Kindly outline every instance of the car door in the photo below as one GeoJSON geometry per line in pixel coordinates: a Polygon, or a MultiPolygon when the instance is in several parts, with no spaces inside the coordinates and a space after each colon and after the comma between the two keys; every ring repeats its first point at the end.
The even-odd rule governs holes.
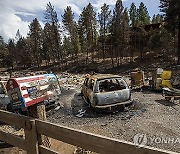
{"type": "Polygon", "coordinates": [[[88,83],[87,92],[87,96],[89,100],[91,103],[92,104],[93,103],[93,99],[94,91],[95,80],[91,79],[90,79],[88,83]]]}
{"type": "Polygon", "coordinates": [[[87,99],[87,94],[88,84],[89,78],[86,78],[84,81],[82,88],[82,92],[85,98],[87,99]]]}

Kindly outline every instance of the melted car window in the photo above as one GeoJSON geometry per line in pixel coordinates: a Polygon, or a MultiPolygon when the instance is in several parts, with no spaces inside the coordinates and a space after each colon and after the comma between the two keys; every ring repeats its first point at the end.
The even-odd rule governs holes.
{"type": "Polygon", "coordinates": [[[93,92],[93,89],[95,81],[93,80],[91,80],[89,86],[89,90],[90,88],[93,92]]]}
{"type": "Polygon", "coordinates": [[[86,78],[84,82],[84,84],[87,88],[88,85],[88,82],[89,78],[86,78]]]}
{"type": "Polygon", "coordinates": [[[127,86],[124,80],[116,78],[111,78],[113,79],[107,79],[98,81],[98,86],[99,92],[107,92],[121,90],[126,89],[126,85],[127,86]]]}
{"type": "Polygon", "coordinates": [[[121,79],[122,80],[118,80],[119,85],[120,87],[120,91],[122,89],[126,89],[127,85],[125,81],[121,79]]]}

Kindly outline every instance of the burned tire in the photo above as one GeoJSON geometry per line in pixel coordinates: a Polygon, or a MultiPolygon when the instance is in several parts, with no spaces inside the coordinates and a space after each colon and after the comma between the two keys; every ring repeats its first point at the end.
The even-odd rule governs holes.
{"type": "Polygon", "coordinates": [[[121,105],[117,108],[119,108],[119,111],[123,112],[125,108],[125,105],[121,105]]]}
{"type": "Polygon", "coordinates": [[[13,110],[11,105],[10,102],[7,106],[6,110],[10,112],[13,112],[13,110]]]}
{"type": "Polygon", "coordinates": [[[90,101],[89,98],[86,98],[84,97],[85,100],[88,105],[93,108],[93,106],[90,101]]]}
{"type": "Polygon", "coordinates": [[[171,99],[171,97],[165,97],[165,99],[166,101],[170,101],[171,99]]]}
{"type": "Polygon", "coordinates": [[[132,101],[130,102],[124,105],[126,106],[124,107],[128,107],[133,105],[134,103],[134,101],[132,101]]]}

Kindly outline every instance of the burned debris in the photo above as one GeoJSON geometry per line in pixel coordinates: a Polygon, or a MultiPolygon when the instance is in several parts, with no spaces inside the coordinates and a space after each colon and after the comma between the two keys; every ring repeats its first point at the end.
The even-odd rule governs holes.
{"type": "MultiPolygon", "coordinates": [[[[86,130],[95,133],[99,133],[111,137],[120,138],[118,139],[124,138],[127,140],[131,141],[131,138],[136,131],[141,131],[146,132],[147,130],[152,134],[151,126],[156,129],[156,122],[152,123],[149,121],[157,121],[157,117],[162,114],[165,116],[170,116],[174,115],[179,114],[179,106],[171,103],[167,106],[163,105],[165,101],[164,97],[161,93],[157,92],[152,89],[144,90],[143,85],[147,87],[147,83],[145,83],[145,79],[153,80],[149,75],[147,78],[147,72],[140,71],[140,73],[138,69],[137,74],[141,74],[137,79],[138,81],[134,80],[134,83],[130,83],[131,76],[121,77],[123,76],[108,74],[95,74],[91,75],[85,74],[76,74],[76,75],[65,72],[57,75],[58,81],[62,93],[59,95],[59,99],[57,100],[58,106],[47,110],[47,117],[49,121],[64,125],[75,128],[80,129],[86,130]],[[135,83],[143,90],[139,92],[130,88],[130,86],[135,83]],[[128,132],[130,132],[130,135],[126,135],[126,127],[128,128],[128,132]],[[150,125],[148,129],[146,124],[146,122],[149,126],[150,125]],[[139,86],[139,83],[143,84],[139,86]]],[[[163,93],[167,96],[172,96],[172,93],[163,93]]],[[[169,129],[169,126],[165,126],[164,125],[165,129],[169,129]]],[[[173,80],[170,79],[173,88],[173,80]]],[[[43,85],[45,82],[38,82],[43,85]]],[[[164,123],[161,119],[160,123],[164,123]]],[[[133,70],[134,74],[137,73],[133,70]]],[[[163,88],[162,85],[161,92],[163,88]]],[[[168,119],[163,119],[166,121],[168,119]]]]}

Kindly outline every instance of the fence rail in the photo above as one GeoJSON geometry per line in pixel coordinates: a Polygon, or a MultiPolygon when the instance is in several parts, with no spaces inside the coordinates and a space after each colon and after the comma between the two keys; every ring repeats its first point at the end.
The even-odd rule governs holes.
{"type": "Polygon", "coordinates": [[[0,110],[0,121],[8,124],[11,125],[19,127],[24,128],[25,135],[25,139],[22,138],[2,131],[0,131],[0,140],[4,141],[12,145],[24,150],[29,154],[37,154],[41,153],[46,154],[55,154],[59,153],[51,149],[39,144],[38,137],[36,136],[41,135],[45,135],[49,137],[60,141],[92,151],[99,153],[105,153],[112,154],[116,153],[121,154],[171,154],[177,154],[177,153],[169,151],[159,149],[146,146],[141,148],[137,148],[133,143],[118,140],[98,135],[93,134],[59,125],[48,122],[43,121],[15,114],[0,110]]]}

